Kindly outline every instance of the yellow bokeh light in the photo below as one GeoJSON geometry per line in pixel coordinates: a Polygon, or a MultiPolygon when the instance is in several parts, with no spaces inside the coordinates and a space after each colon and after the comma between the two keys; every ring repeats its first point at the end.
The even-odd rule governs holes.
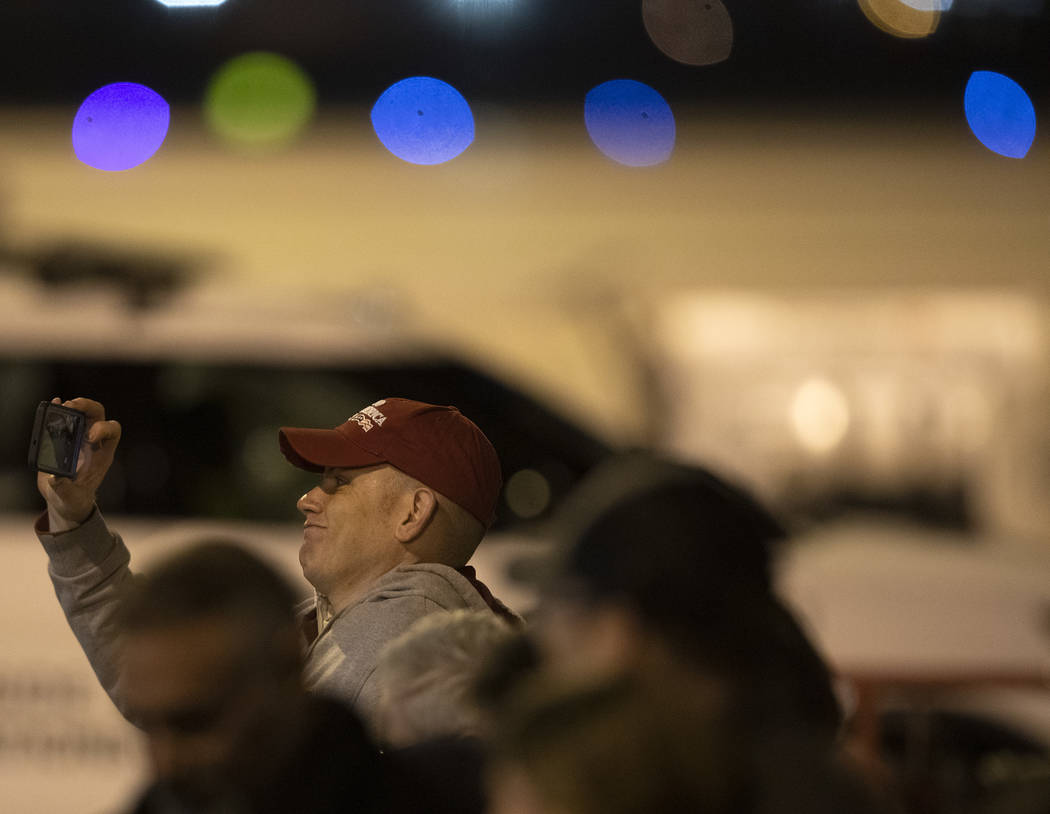
{"type": "Polygon", "coordinates": [[[918,9],[908,5],[900,0],[858,0],[859,7],[869,21],[881,30],[899,38],[917,39],[929,36],[937,29],[940,19],[940,11],[918,9]]]}

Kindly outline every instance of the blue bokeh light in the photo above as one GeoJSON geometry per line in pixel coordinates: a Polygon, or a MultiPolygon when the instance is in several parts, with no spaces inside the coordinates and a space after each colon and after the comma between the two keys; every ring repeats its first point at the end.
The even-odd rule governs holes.
{"type": "Polygon", "coordinates": [[[970,128],[979,141],[990,150],[1006,157],[1023,158],[1032,146],[1036,130],[1036,114],[1030,98],[1020,85],[1005,75],[990,71],[975,71],[968,81],[964,96],[965,115],[970,128]]]}
{"type": "Polygon", "coordinates": [[[170,121],[170,108],[164,98],[150,88],[137,83],[123,82],[103,86],[89,95],[81,105],[74,118],[72,133],[74,153],[80,161],[94,168],[109,171],[123,171],[138,166],[153,156],[165,141],[170,121]]]}
{"type": "Polygon", "coordinates": [[[676,133],[674,116],[666,100],[651,87],[635,80],[619,79],[600,84],[589,91],[585,101],[585,123],[591,139],[603,154],[621,164],[637,167],[659,164],[669,159],[674,148],[676,133]]]}
{"type": "Polygon", "coordinates": [[[473,142],[475,131],[474,118],[469,104],[459,91],[447,83],[434,78],[418,76],[400,81],[386,89],[372,108],[371,119],[376,135],[389,151],[406,162],[423,165],[432,165],[446,162],[458,156],[473,142]]]}

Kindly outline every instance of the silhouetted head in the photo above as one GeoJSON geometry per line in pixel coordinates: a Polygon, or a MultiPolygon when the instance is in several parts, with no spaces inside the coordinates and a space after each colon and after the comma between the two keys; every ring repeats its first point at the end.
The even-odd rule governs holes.
{"type": "Polygon", "coordinates": [[[841,719],[827,668],[794,619],[773,592],[771,576],[773,549],[786,535],[780,523],[749,494],[705,470],[665,461],[650,455],[632,454],[609,460],[590,474],[566,503],[562,516],[561,547],[545,603],[547,623],[538,626],[546,660],[559,671],[608,673],[646,667],[656,662],[675,662],[727,682],[739,697],[739,707],[775,726],[806,725],[833,736],[841,719]]]}
{"type": "Polygon", "coordinates": [[[301,683],[301,653],[293,610],[295,595],[285,581],[257,557],[229,541],[201,543],[171,557],[138,581],[120,608],[121,658],[120,691],[127,716],[144,731],[156,779],[190,798],[221,799],[228,794],[240,794],[260,783],[268,767],[281,761],[292,743],[305,696],[301,683]]]}

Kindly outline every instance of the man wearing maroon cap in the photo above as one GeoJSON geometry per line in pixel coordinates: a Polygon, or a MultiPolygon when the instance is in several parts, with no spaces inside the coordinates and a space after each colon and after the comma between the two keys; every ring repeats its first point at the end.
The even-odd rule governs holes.
{"type": "Polygon", "coordinates": [[[305,679],[309,687],[344,697],[368,717],[374,712],[379,690],[372,677],[380,649],[421,617],[435,611],[490,608],[507,617],[516,618],[478,582],[467,563],[493,519],[501,482],[499,463],[494,449],[480,429],[453,407],[444,407],[391,397],[365,407],[335,429],[281,428],[279,435],[280,448],[292,465],[321,474],[320,484],[299,499],[298,507],[305,516],[304,539],[299,556],[304,575],[318,593],[300,608],[308,645],[305,679]]]}
{"type": "MultiPolygon", "coordinates": [[[[293,465],[320,474],[320,484],[299,499],[298,508],[306,517],[299,560],[317,595],[299,607],[306,648],[305,681],[307,688],[346,700],[369,720],[379,695],[373,676],[379,650],[419,618],[434,611],[488,608],[510,619],[518,619],[477,580],[468,561],[492,521],[502,479],[496,453],[482,431],[456,409],[391,397],[363,408],[336,429],[281,428],[279,435],[280,450],[293,465]]],[[[114,614],[132,579],[128,550],[119,536],[109,530],[95,505],[96,492],[110,466],[121,432],[119,423],[106,419],[103,405],[80,397],[64,404],[87,413],[89,424],[75,481],[38,473],[38,487],[47,504],[47,512],[37,520],[36,532],[49,557],[49,571],[61,605],[104,688],[121,709],[114,614]]]]}

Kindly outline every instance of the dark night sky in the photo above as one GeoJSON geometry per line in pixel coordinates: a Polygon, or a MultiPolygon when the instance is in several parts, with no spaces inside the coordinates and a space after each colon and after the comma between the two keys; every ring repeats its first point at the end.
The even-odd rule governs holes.
{"type": "Polygon", "coordinates": [[[508,103],[574,100],[599,81],[620,77],[636,78],[678,98],[736,104],[854,99],[933,100],[950,95],[954,103],[972,69],[990,69],[1006,73],[1026,87],[1038,107],[1050,97],[1050,5],[1044,0],[957,0],[933,37],[922,40],[899,40],[876,29],[862,14],[855,0],[725,0],[734,23],[735,41],[730,60],[712,67],[691,67],[672,62],[651,44],[642,25],[640,0],[232,0],[215,10],[168,10],[154,0],[4,0],[0,7],[0,31],[7,42],[2,50],[0,103],[70,103],[109,81],[138,81],[152,86],[175,103],[198,100],[209,76],[224,60],[248,50],[276,50],[298,61],[315,78],[323,104],[371,100],[393,81],[416,74],[435,75],[452,83],[469,96],[508,103]],[[473,17],[454,10],[457,3],[488,10],[473,17]]]}

